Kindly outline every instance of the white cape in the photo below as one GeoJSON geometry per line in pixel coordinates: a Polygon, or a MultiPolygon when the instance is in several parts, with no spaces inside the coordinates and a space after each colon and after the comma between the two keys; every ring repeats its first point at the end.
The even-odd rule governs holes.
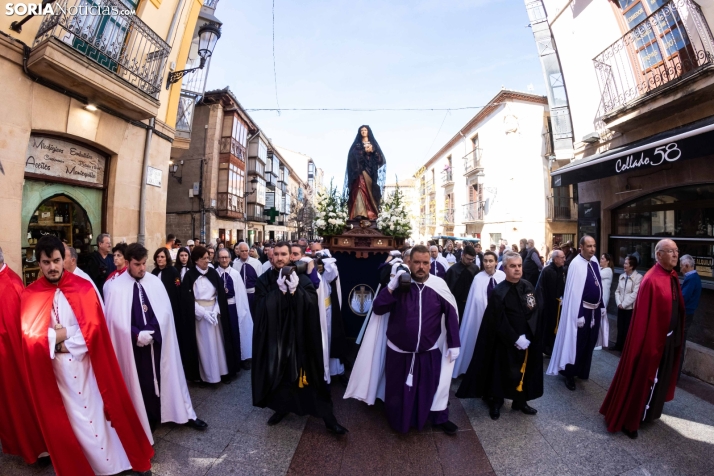
{"type": "MultiPolygon", "coordinates": [[[[349,381],[344,398],[354,398],[365,402],[372,406],[377,398],[384,401],[385,395],[385,361],[387,345],[386,331],[390,314],[378,315],[373,313],[369,322],[356,360],[349,381]]],[[[447,355],[448,345],[446,339],[445,318],[442,314],[441,333],[437,343],[442,353],[442,359],[439,383],[431,407],[431,411],[441,411],[447,407],[454,363],[449,361],[447,355]]],[[[432,289],[453,306],[455,312],[458,316],[458,309],[454,298],[444,280],[430,274],[424,284],[432,289]]]]}
{"type": "MultiPolygon", "coordinates": [[[[227,271],[233,282],[235,298],[235,304],[238,315],[238,323],[240,336],[241,356],[241,360],[252,359],[252,353],[253,321],[250,311],[247,292],[242,279],[238,271],[234,268],[229,267],[224,269],[219,266],[217,270],[221,278],[227,271]]],[[[229,306],[234,304],[229,303],[229,306]]]]}
{"type": "MultiPolygon", "coordinates": [[[[472,283],[464,310],[464,314],[461,317],[461,324],[459,332],[461,346],[461,350],[459,355],[455,362],[452,378],[457,378],[460,374],[465,374],[471,361],[475,348],[477,338],[487,304],[487,289],[491,277],[484,270],[477,274],[472,283]]],[[[493,276],[497,284],[501,282],[505,279],[505,273],[497,269],[493,276]]]]}
{"type": "Polygon", "coordinates": [[[449,269],[450,265],[446,259],[440,252],[437,256],[436,261],[437,261],[443,265],[445,271],[449,269]]]}
{"type": "Polygon", "coordinates": [[[248,256],[248,260],[245,264],[240,258],[236,258],[233,263],[233,268],[240,274],[243,265],[250,265],[255,271],[258,278],[263,272],[263,263],[256,259],[248,256]]]}
{"type": "MultiPolygon", "coordinates": [[[[564,370],[566,365],[575,363],[577,340],[577,320],[582,300],[582,296],[587,275],[587,261],[579,254],[569,265],[563,299],[559,324],[555,342],[549,365],[546,374],[551,375],[558,375],[559,370],[564,370]]],[[[593,256],[589,262],[599,270],[599,261],[593,256]]],[[[600,286],[601,296],[602,301],[602,286],[600,286]]]]}
{"type": "Polygon", "coordinates": [[[96,293],[103,310],[105,310],[104,301],[96,285],[89,275],[80,268],[76,267],[72,273],[78,276],[83,278],[91,283],[96,293]]]}
{"type": "MultiPolygon", "coordinates": [[[[329,335],[327,321],[327,316],[325,304],[325,299],[330,297],[327,284],[319,273],[317,273],[320,283],[316,290],[318,301],[318,306],[320,321],[323,361],[324,379],[328,384],[331,382],[329,364],[329,335]]],[[[308,257],[300,259],[306,262],[313,261],[308,257]]]]}
{"type": "MultiPolygon", "coordinates": [[[[139,282],[143,288],[155,314],[161,331],[162,343],[160,370],[161,421],[183,424],[196,417],[191,401],[184,374],[177,339],[171,304],[167,293],[160,279],[149,272],[139,282]]],[[[154,444],[139,383],[133,351],[131,335],[131,314],[135,279],[127,271],[113,281],[112,285],[107,288],[105,297],[107,306],[106,318],[114,349],[128,390],[144,430],[150,442],[154,444]]]]}

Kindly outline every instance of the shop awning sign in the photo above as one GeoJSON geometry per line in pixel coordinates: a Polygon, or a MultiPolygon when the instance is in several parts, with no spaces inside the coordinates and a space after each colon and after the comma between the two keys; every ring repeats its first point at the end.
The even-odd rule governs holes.
{"type": "Polygon", "coordinates": [[[31,134],[26,154],[25,175],[35,178],[52,178],[65,182],[72,182],[82,185],[96,187],[104,187],[106,157],[91,149],[79,144],[50,136],[31,134]]]}

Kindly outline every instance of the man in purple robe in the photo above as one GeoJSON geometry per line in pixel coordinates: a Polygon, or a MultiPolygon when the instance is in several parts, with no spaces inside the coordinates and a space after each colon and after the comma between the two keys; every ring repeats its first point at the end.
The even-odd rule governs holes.
{"type": "Polygon", "coordinates": [[[254,297],[255,295],[255,286],[259,276],[263,273],[263,268],[262,263],[258,260],[249,256],[249,247],[247,243],[242,242],[237,245],[238,251],[238,256],[233,263],[233,267],[238,273],[242,279],[247,293],[250,311],[252,316],[255,311],[254,297]]]}
{"type": "Polygon", "coordinates": [[[429,274],[436,276],[440,278],[445,278],[446,272],[446,268],[448,264],[438,251],[438,247],[432,245],[429,249],[430,261],[429,274]]]}
{"type": "Polygon", "coordinates": [[[458,316],[455,300],[443,280],[429,273],[430,255],[426,247],[419,245],[411,250],[410,270],[412,279],[408,292],[399,289],[400,276],[406,272],[402,270],[397,273],[385,289],[380,292],[373,304],[373,313],[379,315],[390,314],[386,332],[387,344],[385,367],[385,406],[389,423],[397,431],[405,433],[413,426],[421,430],[429,418],[447,434],[455,434],[458,427],[448,420],[448,390],[454,361],[458,356],[460,346],[458,316]],[[448,372],[446,379],[441,379],[444,371],[448,372]],[[442,333],[442,320],[445,327],[445,337],[442,333]],[[441,381],[446,380],[446,389],[441,381]]]}

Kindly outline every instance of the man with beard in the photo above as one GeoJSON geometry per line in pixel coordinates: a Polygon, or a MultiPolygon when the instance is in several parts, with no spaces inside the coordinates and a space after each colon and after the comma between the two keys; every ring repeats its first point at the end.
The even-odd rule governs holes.
{"type": "MultiPolygon", "coordinates": [[[[230,266],[230,252],[224,248],[218,251],[218,266],[217,270],[223,282],[226,293],[232,331],[234,338],[234,351],[237,359],[241,361],[242,369],[249,370],[251,365],[252,351],[253,326],[252,315],[249,302],[253,294],[247,294],[243,278],[235,268],[230,266]]],[[[242,255],[247,252],[241,246],[240,251],[241,256],[235,262],[242,262],[242,255]]],[[[243,270],[254,270],[249,264],[243,264],[243,270]]],[[[242,242],[237,247],[246,243],[242,242]]]]}
{"type": "Polygon", "coordinates": [[[459,332],[462,347],[462,351],[455,362],[453,375],[455,379],[466,372],[471,362],[485,310],[495,287],[507,277],[503,271],[496,269],[497,263],[495,254],[489,251],[484,254],[482,262],[485,269],[477,274],[469,290],[464,312],[461,318],[461,326],[459,332]]]}
{"type": "Polygon", "coordinates": [[[593,352],[599,336],[602,318],[607,316],[603,301],[603,289],[598,260],[595,256],[596,242],[592,236],[584,235],[580,241],[580,254],[573,259],[568,270],[562,304],[561,317],[547,373],[549,375],[562,374],[565,378],[565,386],[572,391],[576,390],[575,377],[586,380],[589,378],[593,352]]]}
{"type": "Polygon", "coordinates": [[[171,304],[166,291],[160,279],[146,271],[147,250],[141,244],[135,243],[126,247],[127,272],[117,277],[106,290],[107,323],[122,374],[147,438],[154,444],[152,433],[160,423],[172,422],[203,430],[207,427],[206,423],[196,418],[183,372],[171,304]]]}
{"type": "Polygon", "coordinates": [[[268,407],[276,411],[268,421],[268,425],[276,425],[289,413],[304,415],[309,414],[323,419],[329,432],[341,435],[348,431],[338,423],[334,415],[330,392],[325,379],[325,364],[323,354],[323,337],[315,288],[307,275],[295,273],[294,269],[288,274],[290,259],[290,245],[286,242],[278,242],[273,248],[273,270],[262,274],[256,284],[256,313],[254,317],[253,354],[251,378],[252,383],[253,405],[262,408],[268,407]]]}
{"type": "Polygon", "coordinates": [[[428,248],[419,245],[412,248],[410,255],[410,280],[408,289],[400,287],[401,276],[407,272],[401,269],[373,301],[373,313],[366,330],[344,398],[355,398],[372,405],[377,397],[384,401],[388,421],[395,431],[407,433],[413,425],[420,431],[429,420],[449,435],[455,435],[459,428],[448,419],[448,399],[454,360],[459,356],[458,313],[454,298],[443,280],[429,274],[430,258],[428,248]]]}
{"type": "Polygon", "coordinates": [[[480,271],[474,263],[476,252],[472,246],[468,245],[463,250],[460,261],[449,268],[446,273],[444,280],[456,300],[459,315],[461,319],[459,324],[463,324],[464,310],[471,286],[475,276],[480,271]]]}
{"type": "Polygon", "coordinates": [[[440,254],[437,246],[433,245],[429,247],[430,259],[430,268],[429,273],[433,275],[443,279],[445,276],[448,265],[445,258],[440,254]]]}
{"type": "Polygon", "coordinates": [[[20,298],[24,288],[21,278],[5,264],[2,250],[0,247],[0,294],[2,301],[0,308],[0,423],[0,441],[3,453],[21,456],[29,464],[34,463],[40,454],[46,451],[45,444],[42,437],[25,379],[27,378],[26,367],[22,354],[22,336],[20,316],[20,298]]]}
{"type": "Polygon", "coordinates": [[[614,377],[600,411],[604,415],[609,432],[623,431],[631,439],[637,438],[640,424],[660,418],[665,402],[671,401],[674,397],[680,360],[682,356],[682,345],[684,329],[685,305],[677,274],[674,268],[677,264],[679,252],[674,241],[665,239],[658,242],[655,248],[657,264],[647,272],[640,285],[625,346],[614,377]]]}
{"type": "Polygon", "coordinates": [[[99,300],[92,286],[85,280],[63,270],[64,245],[57,237],[46,235],[38,241],[35,252],[43,275],[23,292],[21,306],[24,360],[27,365],[29,388],[37,417],[47,448],[58,476],[73,475],[115,474],[131,469],[142,472],[149,472],[154,452],[142,428],[121,374],[99,300]]]}
{"type": "Polygon", "coordinates": [[[522,278],[522,260],[519,254],[514,252],[506,252],[503,261],[506,279],[496,286],[488,302],[472,359],[467,372],[456,394],[460,398],[474,398],[481,397],[489,403],[489,416],[496,421],[500,416],[500,409],[505,399],[512,399],[512,410],[519,410],[528,415],[534,415],[538,412],[526,403],[543,395],[542,351],[539,340],[540,335],[538,306],[533,287],[529,282],[522,278]]]}
{"type": "Polygon", "coordinates": [[[251,315],[255,312],[254,296],[255,290],[255,284],[258,278],[263,272],[262,264],[259,260],[249,256],[250,249],[247,243],[241,242],[236,247],[239,253],[233,263],[233,268],[237,271],[247,293],[251,315]]]}
{"type": "Polygon", "coordinates": [[[543,352],[549,357],[551,356],[557,332],[560,315],[562,298],[565,288],[565,275],[564,270],[565,254],[560,250],[554,250],[551,254],[551,262],[548,266],[544,268],[537,283],[536,290],[537,295],[543,308],[542,315],[544,332],[543,341],[543,352]]]}
{"type": "Polygon", "coordinates": [[[194,247],[190,257],[196,265],[186,272],[181,288],[184,336],[179,331],[179,341],[186,344],[181,347],[183,365],[188,380],[214,384],[220,382],[229,383],[238,371],[238,363],[236,362],[233,343],[235,338],[232,332],[224,283],[216,270],[210,266],[208,249],[200,245],[194,247]]]}

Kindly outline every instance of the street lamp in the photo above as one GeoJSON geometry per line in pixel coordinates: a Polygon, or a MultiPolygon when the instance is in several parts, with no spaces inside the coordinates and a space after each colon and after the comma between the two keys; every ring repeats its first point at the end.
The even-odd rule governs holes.
{"type": "Polygon", "coordinates": [[[252,180],[250,180],[251,187],[251,191],[245,194],[244,194],[243,198],[247,198],[247,197],[255,192],[257,188],[258,181],[257,177],[254,176],[252,180]]]}
{"type": "Polygon", "coordinates": [[[168,90],[171,84],[178,82],[185,75],[197,70],[204,68],[207,59],[211,57],[216,44],[221,35],[221,27],[218,23],[212,22],[208,22],[201,26],[198,31],[199,39],[199,45],[198,54],[200,58],[200,63],[198,67],[189,69],[171,72],[168,75],[166,89],[168,90]]]}

